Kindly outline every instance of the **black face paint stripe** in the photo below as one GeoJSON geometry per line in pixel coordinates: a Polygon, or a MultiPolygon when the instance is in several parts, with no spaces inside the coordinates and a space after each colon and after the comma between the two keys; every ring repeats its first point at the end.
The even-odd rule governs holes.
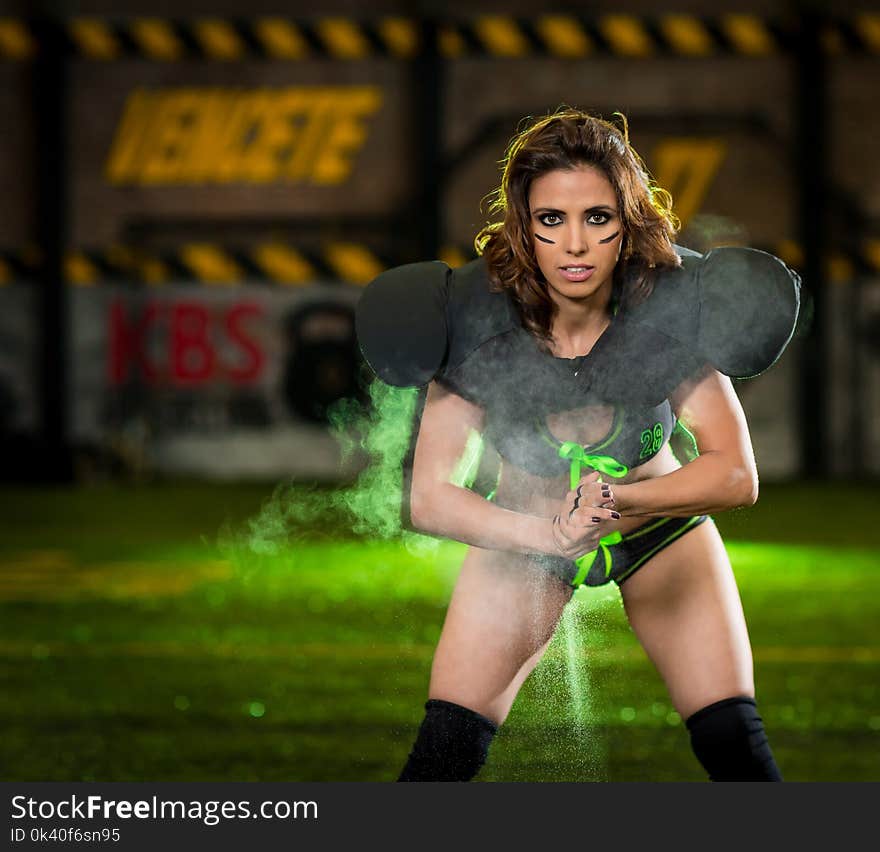
{"type": "Polygon", "coordinates": [[[613,240],[619,235],[620,231],[618,231],[606,238],[598,240],[599,244],[604,244],[608,243],[613,240]]]}
{"type": "Polygon", "coordinates": [[[555,244],[555,241],[549,239],[538,234],[535,234],[536,239],[548,244],[555,244]]]}

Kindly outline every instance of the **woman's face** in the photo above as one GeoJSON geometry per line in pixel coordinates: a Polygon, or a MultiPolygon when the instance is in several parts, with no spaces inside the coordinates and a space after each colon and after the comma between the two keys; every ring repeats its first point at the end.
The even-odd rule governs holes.
{"type": "Polygon", "coordinates": [[[532,182],[528,200],[534,251],[538,265],[548,285],[550,297],[558,304],[568,300],[579,300],[590,297],[606,288],[610,291],[613,272],[620,254],[623,231],[614,188],[602,172],[594,167],[583,165],[570,170],[556,170],[543,174],[532,182]]]}

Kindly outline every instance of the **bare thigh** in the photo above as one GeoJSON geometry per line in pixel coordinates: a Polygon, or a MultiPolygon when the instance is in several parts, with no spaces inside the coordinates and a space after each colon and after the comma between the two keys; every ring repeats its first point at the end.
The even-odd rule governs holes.
{"type": "Polygon", "coordinates": [[[573,590],[544,570],[518,555],[470,548],[455,586],[433,662],[429,692],[430,697],[454,702],[480,713],[500,724],[507,716],[520,687],[540,659],[551,637],[573,590]]]}
{"type": "Polygon", "coordinates": [[[677,712],[684,718],[712,702],[738,695],[754,696],[753,664],[747,628],[735,579],[721,539],[713,523],[707,522],[692,530],[659,553],[621,586],[623,601],[632,628],[665,682],[677,712]]]}

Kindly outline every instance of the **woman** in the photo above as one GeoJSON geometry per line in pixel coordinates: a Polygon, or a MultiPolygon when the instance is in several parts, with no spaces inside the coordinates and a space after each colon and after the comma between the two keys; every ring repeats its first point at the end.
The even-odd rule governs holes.
{"type": "Polygon", "coordinates": [[[747,424],[729,378],[710,365],[723,360],[669,331],[681,318],[629,326],[687,278],[702,275],[701,294],[717,266],[672,245],[675,223],[668,194],[652,185],[626,131],[578,110],[566,109],[535,122],[511,142],[493,209],[501,218],[476,238],[482,258],[432,288],[440,265],[414,265],[386,278],[402,285],[383,296],[382,329],[369,288],[357,317],[362,350],[379,374],[398,384],[421,384],[430,376],[411,471],[410,516],[416,529],[470,544],[456,584],[433,661],[426,714],[400,780],[470,780],[484,763],[492,738],[551,640],[565,606],[578,585],[617,581],[631,627],[669,688],[673,706],[686,721],[694,751],[712,780],[781,780],[757,712],[749,639],[738,592],[722,540],[707,514],[756,502],[758,479],[747,424]],[[484,434],[503,460],[492,500],[461,486],[461,459],[473,432],[484,434]],[[387,310],[392,303],[407,319],[421,348],[413,357],[379,350],[402,318],[387,310]],[[700,454],[682,467],[667,443],[677,417],[695,438],[700,454]],[[418,326],[434,297],[444,303],[430,328],[418,326]],[[414,316],[403,302],[414,290],[425,303],[414,316]],[[423,341],[445,337],[439,348],[426,352],[423,341]],[[403,366],[404,379],[386,366],[392,361],[403,366]],[[669,346],[650,346],[669,332],[669,346]]]}

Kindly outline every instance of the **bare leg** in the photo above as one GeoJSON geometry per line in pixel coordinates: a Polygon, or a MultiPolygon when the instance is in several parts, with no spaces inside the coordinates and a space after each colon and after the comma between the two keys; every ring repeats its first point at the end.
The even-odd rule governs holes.
{"type": "Polygon", "coordinates": [[[545,570],[519,556],[471,548],[462,567],[450,604],[433,663],[429,693],[430,697],[456,703],[469,708],[500,724],[504,721],[522,684],[539,661],[551,638],[572,590],[545,570]]]}
{"type": "Polygon", "coordinates": [[[620,587],[626,612],[635,634],[666,683],[674,706],[683,719],[712,702],[735,695],[754,696],[752,655],[740,598],[726,552],[715,526],[711,522],[700,525],[663,550],[620,587]]]}
{"type": "Polygon", "coordinates": [[[473,778],[485,761],[496,728],[505,720],[523,682],[537,664],[551,638],[572,589],[525,557],[472,548],[465,559],[452,597],[434,659],[425,716],[399,781],[466,781],[473,778]]]}
{"type": "Polygon", "coordinates": [[[655,557],[620,587],[632,628],[667,684],[675,708],[686,721],[694,752],[713,781],[782,781],[754,701],[754,682],[751,649],[739,595],[726,553],[714,524],[706,523],[692,530],[655,557]]]}

